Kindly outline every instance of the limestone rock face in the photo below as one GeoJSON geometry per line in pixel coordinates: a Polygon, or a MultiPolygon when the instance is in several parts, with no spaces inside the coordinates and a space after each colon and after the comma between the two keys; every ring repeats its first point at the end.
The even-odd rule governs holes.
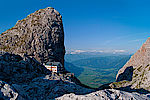
{"type": "Polygon", "coordinates": [[[21,56],[13,54],[6,53],[1,55],[0,56],[0,80],[2,80],[6,82],[11,85],[12,84],[23,84],[28,83],[33,79],[37,77],[46,76],[44,75],[50,74],[52,73],[48,70],[35,59],[34,58],[26,57],[22,58],[21,56]]]}
{"type": "Polygon", "coordinates": [[[68,93],[72,93],[81,94],[89,93],[95,90],[91,89],[80,86],[80,83],[73,78],[66,75],[65,74],[59,75],[55,73],[52,73],[42,65],[35,59],[30,57],[22,57],[18,55],[6,53],[2,54],[0,54],[0,100],[2,99],[3,100],[50,100],[68,93]]]}
{"type": "MultiPolygon", "coordinates": [[[[130,84],[131,88],[140,89],[144,89],[150,91],[150,38],[147,39],[147,40],[142,46],[130,59],[119,71],[116,77],[117,82],[121,83],[123,85],[124,83],[124,87],[129,86],[130,84]],[[122,82],[121,81],[125,80],[127,81],[122,82]]],[[[118,87],[119,89],[119,84],[118,87]]]]}
{"type": "Polygon", "coordinates": [[[39,77],[34,79],[29,83],[31,84],[25,85],[21,85],[21,86],[25,91],[25,93],[29,96],[31,100],[37,99],[38,100],[50,100],[61,96],[68,93],[83,94],[89,93],[93,91],[92,89],[85,88],[81,86],[69,81],[57,80],[52,80],[47,77],[39,77]]]}
{"type": "Polygon", "coordinates": [[[18,21],[15,26],[8,30],[0,34],[0,51],[3,51],[15,54],[18,54],[22,56],[25,54],[33,56],[37,60],[40,62],[45,62],[50,61],[52,60],[61,62],[63,65],[64,61],[65,48],[64,45],[64,35],[62,19],[61,15],[54,9],[49,7],[45,9],[41,9],[27,16],[25,19],[21,20],[18,21]]]}
{"type": "Polygon", "coordinates": [[[130,93],[118,90],[112,89],[104,89],[106,90],[102,90],[94,92],[89,94],[83,95],[77,95],[72,93],[70,94],[66,94],[61,97],[55,99],[58,100],[150,100],[150,97],[149,99],[148,94],[146,95],[141,95],[137,93],[130,93]]]}
{"type": "Polygon", "coordinates": [[[23,94],[20,95],[17,90],[17,89],[12,86],[8,84],[3,81],[0,80],[0,100],[25,100],[29,99],[27,95],[23,94]]]}
{"type": "Polygon", "coordinates": [[[14,88],[13,90],[12,87],[4,82],[2,81],[0,81],[0,99],[3,100],[13,100],[17,99],[18,94],[15,90],[14,92],[14,88]]]}

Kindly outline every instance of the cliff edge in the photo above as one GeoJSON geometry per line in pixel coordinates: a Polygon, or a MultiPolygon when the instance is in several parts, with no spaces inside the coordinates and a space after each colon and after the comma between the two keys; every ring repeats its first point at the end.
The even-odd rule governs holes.
{"type": "Polygon", "coordinates": [[[143,90],[150,91],[150,38],[147,39],[147,40],[137,52],[132,56],[131,57],[129,61],[120,69],[116,77],[116,81],[114,85],[112,86],[117,88],[122,87],[130,87],[132,89],[143,90]]]}
{"type": "Polygon", "coordinates": [[[31,56],[35,58],[40,62],[42,63],[50,61],[58,61],[64,64],[64,56],[65,52],[64,41],[64,33],[63,28],[62,17],[59,12],[58,12],[54,9],[50,7],[43,9],[41,9],[27,16],[25,19],[21,20],[18,21],[15,26],[8,30],[0,34],[0,51],[4,51],[9,53],[18,54],[22,56],[25,55],[31,56]]]}

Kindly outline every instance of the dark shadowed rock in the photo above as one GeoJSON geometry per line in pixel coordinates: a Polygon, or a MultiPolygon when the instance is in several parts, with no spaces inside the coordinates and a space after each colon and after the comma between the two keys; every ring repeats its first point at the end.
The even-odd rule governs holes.
{"type": "Polygon", "coordinates": [[[92,92],[93,91],[95,90],[91,89],[90,89],[80,86],[81,83],[73,77],[68,77],[67,75],[63,74],[59,75],[55,73],[52,73],[48,70],[35,59],[30,57],[22,57],[18,55],[6,53],[2,54],[0,54],[0,80],[3,80],[1,81],[0,82],[0,100],[1,98],[5,100],[13,98],[12,100],[16,100],[16,97],[18,100],[22,100],[24,97],[25,99],[26,100],[34,100],[32,99],[45,100],[53,99],[55,98],[63,95],[67,93],[83,94],[92,92]],[[22,99],[18,99],[18,98],[22,98],[22,99]]]}
{"type": "Polygon", "coordinates": [[[0,80],[0,100],[25,100],[30,99],[24,94],[22,95],[18,94],[18,90],[17,92],[16,89],[12,86],[11,86],[3,81],[0,80]]]}
{"type": "Polygon", "coordinates": [[[147,40],[142,46],[130,59],[119,71],[116,77],[117,82],[113,83],[114,84],[110,86],[118,88],[121,87],[130,87],[132,89],[142,89],[146,91],[146,90],[150,91],[150,38],[147,39],[147,40]]]}
{"type": "Polygon", "coordinates": [[[78,85],[73,82],[65,80],[58,79],[54,80],[47,77],[39,77],[34,79],[29,83],[31,84],[27,85],[22,85],[22,88],[25,90],[29,97],[33,99],[44,100],[55,99],[53,98],[59,97],[65,94],[71,93],[80,94],[84,94],[89,93],[93,91],[94,91],[94,90],[82,87],[83,86],[78,85]]]}
{"type": "Polygon", "coordinates": [[[21,56],[13,54],[6,53],[2,55],[0,55],[0,80],[2,80],[10,84],[23,84],[28,83],[33,79],[37,77],[45,76],[46,74],[50,74],[52,73],[48,70],[35,59],[34,58],[26,57],[22,58],[21,56]]]}
{"type": "Polygon", "coordinates": [[[18,21],[15,26],[8,30],[0,34],[0,51],[4,51],[15,54],[18,54],[22,56],[25,54],[28,55],[35,57],[39,62],[56,61],[60,61],[63,65],[64,61],[65,48],[64,45],[64,33],[63,29],[62,18],[60,14],[54,9],[49,7],[45,9],[41,9],[27,16],[27,18],[18,21]]]}
{"type": "Polygon", "coordinates": [[[9,85],[2,81],[0,81],[0,100],[8,100],[13,99],[13,100],[17,99],[18,93],[9,85]]]}
{"type": "Polygon", "coordinates": [[[116,81],[118,82],[119,81],[125,80],[132,81],[133,71],[133,67],[131,66],[129,67],[127,67],[123,73],[119,74],[119,75],[116,81]]]}

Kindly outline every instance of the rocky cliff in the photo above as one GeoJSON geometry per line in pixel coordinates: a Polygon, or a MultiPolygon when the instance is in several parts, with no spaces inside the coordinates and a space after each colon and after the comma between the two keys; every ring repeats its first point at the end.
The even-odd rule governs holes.
{"type": "Polygon", "coordinates": [[[64,61],[65,48],[64,45],[64,35],[62,19],[61,15],[54,9],[50,7],[49,7],[45,9],[41,9],[27,16],[25,19],[21,20],[18,21],[15,26],[8,30],[0,34],[0,51],[4,51],[15,54],[19,54],[19,55],[23,56],[24,54],[32,56],[35,58],[40,62],[45,62],[53,60],[54,61],[60,61],[63,65],[64,61]]]}
{"type": "Polygon", "coordinates": [[[61,76],[53,73],[53,74],[37,61],[34,58],[30,57],[22,57],[18,55],[6,53],[0,55],[0,99],[3,100],[50,100],[50,99],[67,100],[110,100],[116,99],[127,100],[135,99],[142,100],[149,100],[149,98],[150,94],[143,95],[136,93],[132,93],[124,92],[119,90],[111,89],[101,90],[94,92],[96,90],[87,88],[81,86],[75,82],[72,78],[64,77],[66,75],[61,76]]]}
{"type": "Polygon", "coordinates": [[[113,85],[110,86],[118,88],[121,87],[130,87],[132,89],[141,89],[145,90],[150,91],[150,38],[147,39],[147,40],[142,46],[130,59],[119,71],[116,77],[116,79],[117,83],[116,81],[113,85]]]}
{"type": "Polygon", "coordinates": [[[21,56],[13,54],[5,53],[4,54],[0,54],[0,80],[2,80],[6,82],[11,85],[12,84],[23,84],[28,83],[33,79],[37,77],[41,77],[47,75],[47,74],[51,74],[52,73],[48,70],[35,59],[30,57],[24,57],[22,58],[21,56]]]}
{"type": "Polygon", "coordinates": [[[57,97],[61,96],[68,93],[82,94],[89,93],[95,90],[91,89],[90,89],[80,86],[76,80],[75,81],[73,77],[69,77],[64,75],[58,75],[54,73],[52,73],[48,70],[35,59],[32,57],[22,57],[18,55],[6,53],[2,54],[0,54],[0,100],[46,100],[53,99],[57,97]]]}

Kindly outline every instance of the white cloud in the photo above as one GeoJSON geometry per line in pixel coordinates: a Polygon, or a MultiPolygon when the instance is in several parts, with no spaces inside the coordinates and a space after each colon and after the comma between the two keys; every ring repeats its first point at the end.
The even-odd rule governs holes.
{"type": "Polygon", "coordinates": [[[105,52],[102,50],[88,50],[85,52],[105,52]]]}
{"type": "Polygon", "coordinates": [[[101,53],[105,51],[101,50],[69,50],[71,51],[67,50],[66,49],[66,54],[76,54],[88,52],[95,53],[93,52],[101,53]]]}
{"type": "Polygon", "coordinates": [[[73,50],[75,51],[71,51],[70,54],[77,54],[82,53],[87,51],[81,50],[73,50]]]}
{"type": "Polygon", "coordinates": [[[66,54],[74,54],[87,53],[94,53],[92,54],[99,53],[115,53],[113,54],[118,53],[127,53],[127,51],[126,50],[118,49],[116,50],[73,50],[69,51],[67,50],[66,54]]]}
{"type": "Polygon", "coordinates": [[[126,50],[114,50],[114,53],[121,53],[128,52],[126,50]]]}

